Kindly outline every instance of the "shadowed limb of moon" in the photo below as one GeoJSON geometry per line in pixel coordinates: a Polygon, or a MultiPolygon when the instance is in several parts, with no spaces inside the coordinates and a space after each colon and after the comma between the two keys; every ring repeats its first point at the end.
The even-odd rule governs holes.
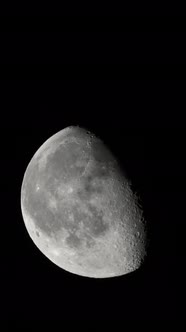
{"type": "Polygon", "coordinates": [[[138,204],[137,197],[133,194],[129,181],[122,173],[117,161],[107,147],[94,135],[79,127],[68,127],[49,138],[38,150],[29,163],[24,176],[21,191],[21,207],[24,221],[29,234],[33,241],[43,254],[60,267],[68,271],[79,275],[97,278],[103,278],[121,275],[131,272],[140,267],[146,255],[145,243],[146,238],[145,225],[142,211],[138,204]]]}

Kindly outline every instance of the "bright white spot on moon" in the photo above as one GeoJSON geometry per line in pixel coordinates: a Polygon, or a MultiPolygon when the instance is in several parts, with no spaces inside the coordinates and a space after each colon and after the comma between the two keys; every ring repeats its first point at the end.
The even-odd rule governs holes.
{"type": "Polygon", "coordinates": [[[51,252],[52,253],[56,256],[59,256],[60,255],[60,251],[56,249],[52,249],[51,252]]]}
{"type": "Polygon", "coordinates": [[[37,183],[36,188],[36,192],[40,190],[40,187],[37,183]]]}

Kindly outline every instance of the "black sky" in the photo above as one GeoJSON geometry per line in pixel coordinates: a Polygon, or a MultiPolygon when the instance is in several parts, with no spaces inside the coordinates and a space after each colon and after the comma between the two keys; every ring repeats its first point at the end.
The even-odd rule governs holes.
{"type": "MultiPolygon", "coordinates": [[[[106,330],[113,324],[114,331],[118,330],[117,324],[124,330],[126,323],[140,322],[151,327],[155,322],[162,323],[178,322],[181,311],[181,266],[178,262],[184,260],[183,254],[178,249],[180,230],[184,223],[184,217],[179,219],[178,215],[184,205],[185,153],[185,92],[184,67],[172,65],[167,58],[171,52],[167,51],[161,64],[162,48],[172,47],[172,38],[162,38],[160,50],[155,48],[150,29],[144,38],[145,25],[137,36],[134,30],[125,38],[119,36],[120,25],[113,31],[111,40],[108,33],[106,39],[100,38],[98,50],[102,55],[99,63],[99,53],[94,50],[97,39],[90,36],[88,32],[80,41],[75,34],[73,40],[56,33],[58,26],[49,33],[41,29],[35,43],[36,33],[32,35],[32,30],[23,29],[22,24],[13,34],[7,23],[4,37],[2,51],[4,58],[1,64],[0,98],[1,112],[0,118],[1,146],[0,162],[1,166],[1,231],[1,287],[2,317],[7,322],[36,326],[41,323],[42,331],[48,322],[61,328],[72,323],[77,330],[78,321],[89,330],[90,325],[101,326],[106,330]],[[20,199],[23,176],[30,159],[45,140],[68,125],[77,125],[85,127],[99,136],[117,156],[133,184],[133,189],[139,193],[148,225],[149,243],[148,257],[142,269],[125,276],[107,279],[93,279],[80,277],[64,271],[50,262],[35,246],[27,233],[21,213],[20,199]],[[60,61],[60,57],[65,53],[65,61],[60,61]],[[87,52],[80,52],[83,44],[87,52]],[[127,52],[127,61],[121,60],[127,52]],[[71,53],[70,48],[71,44],[75,45],[71,53]],[[114,42],[114,49],[110,45],[110,41],[114,42]],[[115,63],[113,53],[117,59],[115,63]],[[136,39],[131,39],[134,34],[136,39]]],[[[168,31],[164,31],[163,36],[167,36],[168,31]]],[[[159,39],[154,38],[157,44],[159,39]]]]}

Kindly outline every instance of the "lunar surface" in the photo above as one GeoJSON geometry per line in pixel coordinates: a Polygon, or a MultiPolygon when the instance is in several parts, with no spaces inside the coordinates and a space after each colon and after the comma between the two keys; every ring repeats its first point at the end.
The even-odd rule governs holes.
{"type": "Polygon", "coordinates": [[[131,183],[127,178],[120,167],[117,160],[103,142],[93,134],[83,128],[72,126],[64,129],[49,138],[37,151],[29,163],[24,175],[21,190],[21,209],[26,228],[33,242],[48,259],[65,270],[78,275],[96,278],[107,278],[127,274],[139,268],[143,262],[146,255],[146,239],[145,222],[142,211],[139,205],[137,196],[132,192],[131,183]]]}

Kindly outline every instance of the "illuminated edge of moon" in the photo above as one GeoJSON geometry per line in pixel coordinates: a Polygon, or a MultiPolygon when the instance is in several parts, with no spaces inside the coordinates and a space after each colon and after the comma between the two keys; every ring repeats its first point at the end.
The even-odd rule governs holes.
{"type": "MultiPolygon", "coordinates": [[[[96,247],[88,253],[86,250],[86,258],[83,254],[83,258],[77,255],[76,251],[65,245],[65,239],[68,235],[67,231],[63,230],[63,235],[59,243],[43,234],[35,225],[33,218],[29,216],[24,207],[22,202],[24,194],[21,189],[21,203],[23,218],[29,235],[39,250],[51,261],[66,271],[83,276],[99,278],[104,278],[126,274],[138,269],[141,263],[134,266],[130,266],[130,262],[126,261],[124,244],[123,243],[123,234],[121,237],[121,221],[118,225],[118,229],[114,233],[112,228],[109,230],[107,235],[103,237],[103,240],[96,240],[96,247]],[[108,269],[106,268],[102,271],[94,271],[90,269],[86,274],[85,269],[86,260],[95,260],[95,265],[98,261],[99,263],[98,256],[101,252],[105,259],[111,265],[108,269]],[[74,264],[79,264],[83,266],[82,269],[79,265],[77,270],[74,264]],[[78,256],[79,262],[78,262],[73,259],[78,256]],[[39,237],[36,234],[38,231],[39,237]],[[95,249],[98,251],[95,253],[95,249]],[[72,265],[72,268],[69,266],[72,265]]],[[[61,145],[69,139],[64,137],[67,133],[75,129],[82,130],[82,128],[70,126],[58,132],[45,141],[36,152],[32,158],[30,163],[37,158],[41,157],[41,166],[44,167],[47,157],[51,151],[54,152],[53,148],[56,141],[60,138],[62,139],[61,145]]],[[[69,185],[69,195],[72,191],[69,185]]],[[[100,263],[103,267],[103,259],[100,263]]]]}

